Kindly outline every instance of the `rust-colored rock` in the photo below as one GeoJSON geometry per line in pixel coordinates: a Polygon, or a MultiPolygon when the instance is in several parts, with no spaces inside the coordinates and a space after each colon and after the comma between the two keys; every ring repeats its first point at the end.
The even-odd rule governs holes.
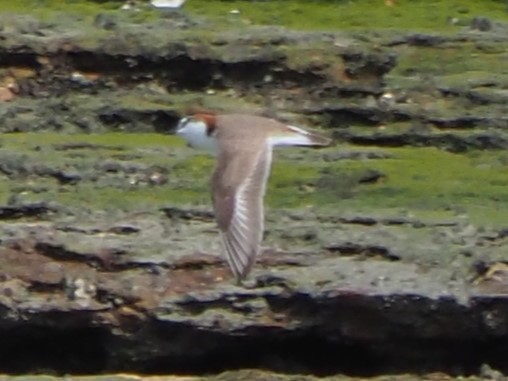
{"type": "Polygon", "coordinates": [[[7,87],[0,87],[0,102],[7,102],[12,100],[15,96],[11,89],[7,87]]]}

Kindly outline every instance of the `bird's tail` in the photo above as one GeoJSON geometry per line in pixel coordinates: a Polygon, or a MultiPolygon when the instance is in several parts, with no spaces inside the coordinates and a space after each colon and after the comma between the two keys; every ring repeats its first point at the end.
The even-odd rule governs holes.
{"type": "Polygon", "coordinates": [[[270,137],[270,141],[273,146],[300,146],[323,147],[329,146],[333,144],[333,140],[326,136],[313,132],[302,129],[298,127],[292,126],[287,126],[287,132],[279,135],[270,137]]]}

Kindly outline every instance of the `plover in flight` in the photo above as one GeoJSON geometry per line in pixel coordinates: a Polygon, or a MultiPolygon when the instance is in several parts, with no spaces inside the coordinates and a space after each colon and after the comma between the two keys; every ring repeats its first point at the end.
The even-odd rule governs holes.
{"type": "Polygon", "coordinates": [[[212,201],[228,264],[238,282],[244,279],[253,265],[262,240],[264,223],[263,200],[272,159],[272,148],[280,146],[299,146],[322,147],[332,144],[330,138],[264,117],[235,114],[213,114],[197,114],[181,119],[175,133],[184,138],[191,147],[203,149],[217,156],[217,163],[211,179],[212,201]]]}

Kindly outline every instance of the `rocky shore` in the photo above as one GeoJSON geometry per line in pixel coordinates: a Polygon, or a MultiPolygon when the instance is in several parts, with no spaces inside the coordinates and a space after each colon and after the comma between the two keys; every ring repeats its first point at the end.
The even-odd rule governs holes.
{"type": "Polygon", "coordinates": [[[79,374],[123,373],[184,375],[180,380],[310,380],[317,377],[333,380],[407,373],[419,375],[498,377],[508,372],[508,273],[506,205],[508,125],[506,56],[508,23],[478,18],[452,34],[381,31],[306,32],[268,26],[223,25],[179,11],[140,21],[123,12],[99,12],[91,19],[63,12],[52,20],[19,14],[0,16],[0,199],[0,373],[79,374]],[[323,151],[282,151],[278,155],[268,194],[266,245],[246,288],[234,285],[221,253],[207,191],[207,177],[214,164],[168,134],[182,114],[194,107],[265,115],[326,130],[339,144],[323,151]]]}

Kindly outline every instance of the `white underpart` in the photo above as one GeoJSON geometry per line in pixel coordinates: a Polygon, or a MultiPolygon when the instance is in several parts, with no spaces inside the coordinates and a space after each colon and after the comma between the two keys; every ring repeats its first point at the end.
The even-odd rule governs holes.
{"type": "Polygon", "coordinates": [[[212,154],[216,155],[218,151],[218,147],[217,140],[213,137],[207,135],[207,127],[205,122],[201,121],[190,121],[189,122],[187,118],[183,118],[178,125],[184,127],[177,127],[176,135],[180,136],[186,140],[191,147],[204,150],[212,154]]]}
{"type": "Polygon", "coordinates": [[[296,134],[292,135],[288,135],[272,136],[269,139],[269,143],[272,147],[283,146],[308,145],[312,145],[316,144],[309,138],[310,133],[303,129],[293,126],[286,126],[296,134]]]}

